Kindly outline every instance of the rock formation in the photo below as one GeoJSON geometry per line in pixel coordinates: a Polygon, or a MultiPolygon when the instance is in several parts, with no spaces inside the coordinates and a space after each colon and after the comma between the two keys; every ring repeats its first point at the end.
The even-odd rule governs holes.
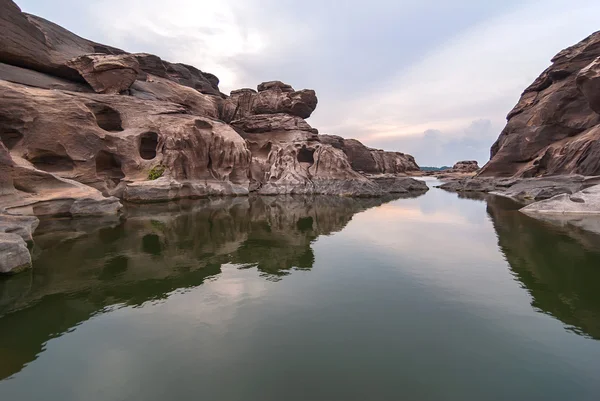
{"type": "Polygon", "coordinates": [[[527,206],[521,210],[523,213],[531,215],[545,214],[554,215],[582,215],[599,214],[600,208],[600,185],[596,185],[571,194],[564,193],[545,200],[540,201],[527,206]]]}
{"type": "Polygon", "coordinates": [[[480,176],[511,177],[509,176],[530,177],[563,174],[600,175],[600,32],[596,32],[579,43],[560,52],[552,60],[552,65],[541,74],[523,93],[518,103],[508,115],[508,123],[491,149],[491,160],[481,169],[480,176]]]}
{"type": "Polygon", "coordinates": [[[353,169],[368,174],[400,174],[410,172],[415,172],[420,170],[413,156],[399,152],[392,152],[369,148],[357,140],[353,139],[345,139],[341,137],[333,135],[321,135],[322,142],[342,150],[346,155],[353,169]]]}
{"type": "Polygon", "coordinates": [[[305,121],[318,105],[314,90],[295,90],[289,85],[275,80],[258,85],[257,90],[242,89],[225,96],[218,89],[218,78],[188,65],[170,63],[150,54],[132,54],[83,39],[41,18],[22,13],[12,1],[1,0],[3,10],[0,27],[6,33],[0,41],[0,134],[13,159],[21,166],[93,187],[105,195],[138,202],[216,195],[243,195],[253,191],[265,194],[298,193],[379,196],[386,190],[356,171],[398,173],[417,168],[412,157],[397,153],[369,150],[355,140],[371,157],[373,166],[365,169],[339,149],[333,146],[305,121]]]}
{"type": "Polygon", "coordinates": [[[480,177],[450,180],[439,187],[445,190],[463,193],[473,192],[492,193],[521,202],[528,203],[535,201],[545,200],[561,194],[572,194],[587,188],[600,184],[600,177],[586,177],[579,175],[563,175],[559,176],[554,176],[535,178],[507,178],[501,179],[480,177]]]}
{"type": "Polygon", "coordinates": [[[361,157],[334,144],[305,121],[317,107],[317,96],[314,90],[297,90],[279,81],[264,82],[254,89],[240,89],[227,96],[220,92],[218,78],[189,65],[171,63],[148,53],[133,54],[84,39],[44,19],[23,13],[12,0],[0,0],[0,173],[0,215],[52,216],[113,215],[122,207],[119,201],[151,202],[222,195],[246,195],[252,192],[268,195],[291,194],[322,194],[352,196],[380,196],[389,192],[404,192],[423,187],[408,180],[396,181],[392,189],[360,173],[401,173],[418,168],[412,157],[399,153],[372,150],[353,140],[352,146],[366,153],[372,164],[365,169],[361,157]]]}
{"type": "Polygon", "coordinates": [[[461,173],[466,174],[475,173],[479,171],[478,161],[473,160],[468,161],[460,161],[455,164],[452,168],[444,171],[444,173],[461,173]]]}

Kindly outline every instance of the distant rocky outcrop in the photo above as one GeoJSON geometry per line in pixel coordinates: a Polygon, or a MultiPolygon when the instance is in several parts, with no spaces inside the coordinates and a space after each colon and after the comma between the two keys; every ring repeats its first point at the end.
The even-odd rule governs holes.
{"type": "Polygon", "coordinates": [[[466,173],[464,174],[474,173],[479,171],[479,167],[478,162],[474,160],[469,160],[471,161],[460,161],[455,164],[452,168],[445,171],[443,172],[450,173],[466,173]]]}
{"type": "Polygon", "coordinates": [[[369,174],[395,174],[420,171],[420,169],[413,156],[399,152],[393,152],[370,148],[367,147],[357,140],[353,139],[347,139],[333,135],[321,135],[321,141],[343,151],[346,155],[351,165],[354,170],[369,174]]]}
{"type": "Polygon", "coordinates": [[[235,90],[228,96],[220,92],[216,76],[185,64],[171,63],[151,54],[134,54],[84,39],[51,22],[25,13],[11,0],[0,0],[0,197],[0,216],[75,216],[116,214],[121,207],[120,201],[151,202],[225,195],[246,195],[252,192],[267,195],[292,194],[319,194],[372,197],[391,192],[411,191],[420,186],[406,180],[396,181],[392,189],[362,173],[402,173],[419,168],[412,157],[401,153],[379,151],[367,148],[358,141],[350,141],[352,148],[334,144],[305,121],[315,111],[318,101],[314,90],[297,90],[280,81],[264,82],[254,89],[235,90]]]}
{"type": "Polygon", "coordinates": [[[508,115],[508,123],[491,149],[491,160],[481,169],[480,176],[511,177],[532,177],[563,174],[600,175],[600,32],[596,32],[579,43],[560,52],[552,60],[552,65],[541,74],[523,93],[518,103],[508,115]]]}

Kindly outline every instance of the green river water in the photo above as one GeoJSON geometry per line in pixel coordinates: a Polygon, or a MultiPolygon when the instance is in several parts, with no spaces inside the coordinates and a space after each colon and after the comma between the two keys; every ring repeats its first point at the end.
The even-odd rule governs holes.
{"type": "Polygon", "coordinates": [[[35,235],[33,271],[0,280],[0,401],[219,400],[223,401],[508,400],[600,400],[600,236],[569,228],[558,228],[521,215],[511,201],[493,197],[473,196],[466,198],[434,188],[424,195],[411,199],[283,198],[241,198],[126,207],[126,219],[43,221],[35,235]]]}

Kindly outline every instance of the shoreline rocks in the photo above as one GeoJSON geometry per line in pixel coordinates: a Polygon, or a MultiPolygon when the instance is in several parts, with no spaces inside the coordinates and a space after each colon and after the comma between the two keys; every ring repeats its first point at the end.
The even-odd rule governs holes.
{"type": "Polygon", "coordinates": [[[437,187],[445,190],[465,194],[487,193],[501,197],[509,198],[524,205],[519,211],[534,218],[546,221],[559,226],[572,225],[591,232],[600,233],[600,176],[587,177],[579,175],[569,175],[534,178],[512,178],[500,179],[484,177],[451,180],[437,187]]]}
{"type": "Polygon", "coordinates": [[[571,194],[581,190],[595,185],[600,184],[600,177],[587,177],[579,175],[567,175],[563,176],[557,176],[534,178],[504,178],[476,177],[450,180],[437,187],[445,190],[455,192],[478,192],[489,193],[513,199],[522,202],[529,202],[549,199],[557,195],[566,193],[571,194]]]}

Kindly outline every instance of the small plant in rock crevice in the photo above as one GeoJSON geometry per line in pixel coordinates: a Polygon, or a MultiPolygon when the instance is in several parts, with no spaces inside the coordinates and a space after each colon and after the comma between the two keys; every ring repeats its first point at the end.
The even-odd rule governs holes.
{"type": "Polygon", "coordinates": [[[167,168],[161,165],[157,165],[159,166],[155,166],[149,171],[148,176],[148,180],[155,180],[163,176],[164,173],[166,169],[167,168]]]}

